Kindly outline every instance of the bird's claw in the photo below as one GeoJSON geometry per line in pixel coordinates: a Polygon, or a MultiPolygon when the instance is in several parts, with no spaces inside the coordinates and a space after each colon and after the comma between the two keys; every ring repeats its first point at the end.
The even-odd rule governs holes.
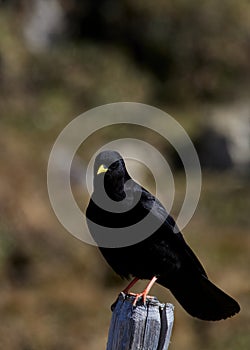
{"type": "Polygon", "coordinates": [[[147,297],[150,298],[154,298],[151,296],[147,295],[147,293],[146,292],[142,292],[140,293],[129,293],[130,296],[134,296],[135,298],[133,302],[133,303],[134,308],[136,306],[139,299],[139,298],[143,297],[142,298],[143,305],[146,305],[146,301],[147,297]]]}

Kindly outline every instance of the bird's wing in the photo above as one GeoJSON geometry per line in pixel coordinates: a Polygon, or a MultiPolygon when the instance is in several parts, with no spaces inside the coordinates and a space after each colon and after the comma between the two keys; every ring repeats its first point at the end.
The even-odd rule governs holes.
{"type": "Polygon", "coordinates": [[[147,211],[152,213],[151,214],[165,225],[167,225],[170,230],[173,234],[174,236],[175,232],[178,236],[179,230],[174,220],[171,216],[166,210],[164,206],[162,205],[160,201],[149,192],[147,190],[140,186],[141,194],[141,198],[140,202],[141,206],[147,211]]]}
{"type": "Polygon", "coordinates": [[[170,243],[175,249],[175,254],[179,257],[183,264],[192,265],[196,271],[197,268],[199,272],[206,277],[208,277],[201,263],[192,250],[188,245],[185,240],[182,234],[179,230],[174,220],[170,214],[168,214],[161,202],[145,189],[141,186],[141,198],[140,203],[146,211],[150,211],[153,216],[158,219],[162,222],[161,229],[156,231],[156,235],[161,234],[161,244],[164,245],[169,246],[170,243]]]}

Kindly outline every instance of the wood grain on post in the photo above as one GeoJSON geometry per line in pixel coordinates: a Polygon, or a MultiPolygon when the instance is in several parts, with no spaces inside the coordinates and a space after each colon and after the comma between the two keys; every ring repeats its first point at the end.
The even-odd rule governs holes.
{"type": "Polygon", "coordinates": [[[172,304],[163,304],[158,301],[156,297],[147,297],[146,305],[143,304],[142,299],[139,299],[135,307],[133,304],[135,297],[136,296],[128,294],[120,293],[117,300],[112,306],[113,313],[110,326],[107,346],[106,350],[167,350],[169,346],[170,340],[174,319],[174,308],[172,304]]]}

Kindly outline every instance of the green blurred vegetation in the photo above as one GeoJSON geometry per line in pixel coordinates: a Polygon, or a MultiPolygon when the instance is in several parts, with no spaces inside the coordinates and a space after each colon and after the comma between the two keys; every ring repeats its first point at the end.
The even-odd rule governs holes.
{"type": "MultiPolygon", "coordinates": [[[[110,306],[125,283],[113,274],[94,248],[74,239],[58,223],[49,203],[46,184],[46,170],[49,153],[57,135],[68,122],[81,113],[101,104],[120,101],[136,101],[154,105],[173,115],[186,129],[193,138],[198,137],[207,118],[208,107],[249,99],[250,85],[250,3],[246,0],[235,2],[230,0],[201,2],[177,0],[165,1],[86,1],[85,7],[76,1],[62,0],[61,4],[67,14],[63,37],[46,49],[38,52],[31,51],[24,38],[23,31],[30,5],[28,1],[0,1],[0,159],[0,347],[7,350],[104,349],[111,315],[110,306]]],[[[203,172],[203,185],[201,199],[195,215],[183,234],[203,262],[211,278],[240,302],[242,310],[238,316],[224,322],[208,323],[192,319],[177,304],[170,294],[162,288],[154,287],[153,292],[160,300],[173,302],[176,307],[176,319],[171,349],[215,349],[244,350],[250,348],[250,286],[249,277],[250,255],[250,187],[248,178],[232,172],[203,172]]],[[[78,152],[82,160],[86,162],[99,145],[116,137],[116,130],[108,129],[94,135],[78,152]]],[[[149,131],[124,128],[119,130],[119,136],[137,135],[164,151],[165,144],[149,131]]],[[[185,192],[184,173],[176,172],[176,207],[172,213],[177,214],[185,192]]],[[[74,190],[78,201],[86,204],[89,196],[76,184],[74,190]]]]}

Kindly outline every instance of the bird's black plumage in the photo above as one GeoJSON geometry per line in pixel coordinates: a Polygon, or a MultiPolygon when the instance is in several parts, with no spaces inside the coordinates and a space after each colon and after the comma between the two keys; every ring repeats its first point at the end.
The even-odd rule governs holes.
{"type": "Polygon", "coordinates": [[[151,210],[153,221],[158,224],[157,230],[150,235],[146,234],[145,239],[132,245],[113,248],[99,246],[100,250],[106,260],[116,273],[125,278],[132,276],[142,279],[151,279],[154,275],[158,278],[156,282],[169,289],[187,312],[193,316],[205,320],[216,320],[225,319],[239,312],[240,308],[236,301],[213,284],[208,278],[204,269],[196,256],[185,241],[181,233],[176,228],[174,219],[168,214],[162,204],[150,193],[130,178],[126,169],[124,161],[118,152],[110,151],[103,151],[96,158],[94,168],[94,191],[87,208],[86,214],[89,230],[95,241],[99,244],[100,238],[105,239],[105,228],[112,228],[131,227],[145,218],[151,210]],[[110,203],[104,201],[105,194],[111,199],[110,203]],[[96,224],[103,229],[98,231],[96,224]],[[121,211],[118,207],[122,203],[121,211]]]}

